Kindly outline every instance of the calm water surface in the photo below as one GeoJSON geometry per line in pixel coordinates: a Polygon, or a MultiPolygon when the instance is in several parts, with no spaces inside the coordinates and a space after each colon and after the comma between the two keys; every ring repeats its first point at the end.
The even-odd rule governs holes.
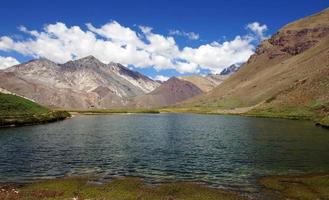
{"type": "Polygon", "coordinates": [[[321,128],[315,127],[311,122],[276,119],[269,119],[228,116],[185,114],[137,114],[129,115],[79,116],[61,122],[35,126],[5,129],[0,129],[0,181],[4,182],[11,181],[17,182],[73,175],[96,175],[101,180],[106,180],[118,176],[138,176],[154,182],[185,180],[206,182],[214,186],[247,189],[254,188],[258,177],[268,175],[329,171],[329,131],[321,128]]]}

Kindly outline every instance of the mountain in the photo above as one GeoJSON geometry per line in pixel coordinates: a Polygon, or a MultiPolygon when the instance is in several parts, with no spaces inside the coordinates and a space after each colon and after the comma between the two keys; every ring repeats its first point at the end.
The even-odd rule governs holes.
{"type": "Polygon", "coordinates": [[[166,106],[175,104],[195,96],[202,94],[202,90],[192,83],[175,77],[172,77],[156,89],[150,93],[145,95],[135,97],[133,102],[129,105],[132,107],[137,107],[150,108],[166,106]]]}
{"type": "Polygon", "coordinates": [[[238,71],[239,70],[239,66],[238,66],[234,64],[228,67],[223,69],[220,73],[220,75],[230,75],[238,71]]]}
{"type": "Polygon", "coordinates": [[[250,110],[249,113],[257,115],[282,116],[291,117],[314,118],[329,115],[329,8],[319,13],[302,19],[285,26],[276,33],[270,38],[262,42],[256,50],[255,54],[251,56],[247,62],[240,67],[240,69],[208,94],[185,102],[184,106],[192,106],[210,109],[215,112],[229,109],[248,108],[240,110],[243,112],[250,110]]]}
{"type": "Polygon", "coordinates": [[[178,77],[179,79],[184,80],[190,82],[198,87],[204,92],[208,92],[213,89],[221,83],[227,78],[230,76],[228,75],[224,75],[213,74],[205,76],[196,75],[186,76],[182,76],[178,77]]]}
{"type": "Polygon", "coordinates": [[[161,84],[137,72],[131,70],[118,63],[114,63],[104,64],[92,56],[79,59],[62,64],[57,64],[46,59],[33,60],[29,62],[14,66],[10,68],[0,72],[0,76],[1,80],[0,87],[33,100],[44,105],[52,107],[85,109],[88,108],[105,108],[125,105],[127,99],[140,95],[145,94],[152,91],[161,84]]]}
{"type": "Polygon", "coordinates": [[[70,116],[70,114],[66,112],[62,111],[53,111],[27,99],[11,94],[6,94],[1,92],[9,93],[5,90],[1,90],[0,95],[0,127],[13,126],[26,125],[37,124],[55,121],[62,120],[70,116]]]}
{"type": "Polygon", "coordinates": [[[190,82],[198,87],[204,92],[208,92],[215,88],[231,75],[239,70],[239,66],[235,65],[232,65],[222,70],[220,74],[211,74],[204,76],[199,75],[183,76],[178,77],[179,79],[184,80],[190,82]]]}

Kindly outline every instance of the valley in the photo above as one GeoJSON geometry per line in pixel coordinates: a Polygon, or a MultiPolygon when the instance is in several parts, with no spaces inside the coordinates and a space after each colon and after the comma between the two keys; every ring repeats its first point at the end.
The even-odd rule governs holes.
{"type": "MultiPolygon", "coordinates": [[[[204,12],[201,5],[194,9],[201,12],[200,19],[207,14],[211,14],[210,18],[202,23],[200,34],[176,29],[170,29],[165,25],[159,30],[150,26],[135,24],[126,27],[113,20],[101,26],[87,22],[83,28],[61,22],[46,25],[39,31],[19,25],[19,34],[12,34],[12,30],[0,38],[0,200],[154,200],[300,200],[329,200],[329,144],[329,7],[307,16],[300,10],[288,11],[278,2],[273,7],[279,6],[283,11],[271,19],[264,15],[265,8],[254,10],[253,15],[261,16],[275,24],[276,30],[268,35],[268,26],[255,21],[237,29],[233,24],[217,26],[210,24],[216,16],[227,11],[218,5],[213,12],[204,12]],[[207,30],[223,28],[223,32],[210,42],[207,30]],[[230,34],[231,30],[245,30],[245,34],[230,34]],[[283,21],[280,14],[286,17],[283,21]]],[[[174,22],[187,27],[200,23],[193,9],[193,20],[184,20],[184,12],[190,12],[184,3],[184,11],[174,22]]],[[[138,13],[136,20],[151,13],[155,18],[163,12],[156,12],[155,5],[148,5],[155,10],[138,13]]],[[[234,22],[236,16],[242,24],[247,14],[241,11],[228,18],[234,22]]],[[[113,13],[128,16],[139,5],[132,9],[119,9],[113,13]]],[[[72,17],[77,10],[75,6],[70,12],[70,23],[76,19],[72,17]]],[[[173,12],[165,15],[159,22],[174,16],[173,12]]],[[[110,11],[112,4],[105,7],[110,11]]],[[[306,2],[300,2],[306,9],[306,2]]],[[[177,9],[175,4],[171,9],[177,9]]]]}

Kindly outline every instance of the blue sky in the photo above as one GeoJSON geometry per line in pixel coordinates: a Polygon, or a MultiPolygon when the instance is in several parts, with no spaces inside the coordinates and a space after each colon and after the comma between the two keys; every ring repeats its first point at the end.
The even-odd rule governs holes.
{"type": "MultiPolygon", "coordinates": [[[[33,1],[12,1],[1,2],[0,15],[0,58],[12,57],[19,62],[24,62],[35,57],[46,57],[57,62],[65,62],[69,57],[78,58],[88,53],[94,54],[104,62],[111,60],[118,61],[152,77],[159,75],[168,76],[184,74],[218,72],[226,65],[237,62],[242,63],[254,49],[258,42],[272,34],[284,25],[295,20],[315,13],[329,7],[329,0],[269,1],[239,1],[235,0],[225,1],[206,0],[198,1],[149,1],[145,0],[133,1],[33,1]],[[61,26],[56,22],[61,22],[66,32],[65,36],[56,33],[45,40],[46,42],[54,37],[59,37],[59,41],[54,41],[53,45],[67,41],[67,33],[78,35],[70,28],[77,25],[87,36],[91,31],[98,42],[103,42],[96,49],[95,45],[85,47],[93,50],[77,49],[71,46],[60,46],[53,50],[49,47],[44,49],[45,43],[39,44],[37,41],[41,35],[52,35],[43,29],[49,25],[54,25],[52,29],[59,30],[61,26]],[[119,37],[127,28],[138,37],[127,40],[119,37]],[[114,51],[108,50],[113,45],[119,45],[122,49],[114,51]],[[9,37],[16,46],[10,45],[2,37],[9,37]],[[106,46],[108,39],[115,43],[106,46]],[[257,21],[257,26],[247,26],[257,21]],[[38,36],[32,34],[34,30],[38,32],[38,36]],[[257,30],[261,30],[263,35],[259,35],[257,30]],[[60,50],[66,48],[62,56],[60,50]],[[89,29],[85,23],[91,23],[89,29]],[[144,27],[152,27],[151,31],[144,27]],[[233,53],[225,54],[230,51],[239,53],[233,53]],[[31,46],[30,40],[35,41],[31,46]],[[67,53],[67,49],[74,49],[67,53]],[[240,41],[236,37],[240,35],[240,41]],[[22,45],[26,47],[16,47],[22,45]],[[145,61],[146,56],[149,60],[145,61]]],[[[81,40],[86,37],[81,35],[81,40]]]]}

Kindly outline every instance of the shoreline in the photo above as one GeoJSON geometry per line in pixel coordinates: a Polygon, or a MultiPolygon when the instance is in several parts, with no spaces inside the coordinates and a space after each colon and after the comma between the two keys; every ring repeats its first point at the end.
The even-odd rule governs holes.
{"type": "Polygon", "coordinates": [[[272,118],[294,120],[306,120],[312,122],[316,126],[327,129],[329,129],[329,116],[314,118],[307,116],[285,115],[278,113],[274,112],[269,114],[255,113],[250,113],[250,108],[234,109],[228,109],[224,110],[220,109],[214,110],[206,110],[198,108],[169,108],[147,109],[108,109],[86,110],[78,110],[62,109],[58,109],[52,112],[53,114],[60,115],[44,119],[38,119],[37,116],[31,116],[35,118],[33,121],[18,121],[22,119],[14,119],[12,122],[4,124],[0,124],[0,128],[6,128],[28,126],[45,124],[60,121],[74,117],[80,115],[108,115],[131,114],[158,114],[175,113],[180,114],[188,113],[193,114],[216,115],[221,115],[242,116],[246,117],[267,118],[272,118]]]}
{"type": "Polygon", "coordinates": [[[111,109],[89,110],[58,110],[60,111],[64,111],[68,112],[72,115],[99,115],[122,114],[156,114],[175,113],[179,114],[180,113],[202,114],[209,115],[223,115],[242,116],[246,117],[267,118],[285,119],[290,120],[306,120],[312,122],[316,126],[327,129],[329,129],[329,116],[314,118],[307,116],[287,115],[283,115],[279,113],[274,112],[269,115],[258,113],[252,113],[248,112],[254,107],[249,107],[247,108],[238,109],[220,110],[201,110],[189,108],[170,108],[148,109],[111,109]]]}
{"type": "Polygon", "coordinates": [[[0,199],[5,196],[10,199],[31,199],[38,198],[73,199],[122,199],[133,200],[140,199],[165,200],[186,199],[190,200],[209,199],[216,199],[231,200],[236,199],[240,200],[263,199],[285,199],[289,198],[296,199],[325,199],[329,198],[329,173],[307,173],[300,175],[278,175],[262,177],[256,183],[261,189],[257,192],[235,191],[235,190],[223,188],[215,188],[201,182],[175,181],[157,184],[150,184],[146,182],[141,178],[135,177],[117,177],[103,183],[96,182],[95,177],[87,176],[68,176],[60,178],[40,180],[27,183],[13,183],[15,182],[0,183],[0,199]]]}
{"type": "Polygon", "coordinates": [[[43,124],[52,123],[65,120],[72,117],[69,112],[61,111],[51,111],[51,112],[44,114],[40,115],[36,115],[24,116],[27,118],[23,118],[20,116],[12,116],[8,118],[4,117],[3,116],[3,120],[0,124],[0,129],[3,128],[11,128],[27,126],[41,125],[43,124]]]}

